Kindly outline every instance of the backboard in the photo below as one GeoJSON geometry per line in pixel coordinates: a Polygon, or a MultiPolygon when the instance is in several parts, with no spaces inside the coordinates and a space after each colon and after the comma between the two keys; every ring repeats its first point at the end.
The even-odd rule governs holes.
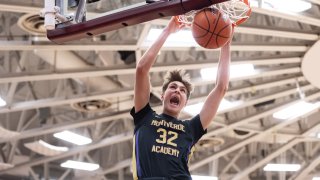
{"type": "MultiPolygon", "coordinates": [[[[56,26],[54,29],[47,31],[47,37],[52,41],[58,44],[66,42],[94,36],[102,33],[141,23],[149,21],[154,19],[171,16],[175,16],[179,15],[184,14],[192,10],[197,10],[215,4],[227,1],[228,0],[162,0],[157,2],[149,3],[142,3],[138,5],[134,5],[130,7],[127,7],[123,10],[114,11],[103,16],[86,21],[73,23],[69,23],[68,25],[61,27],[56,26]]],[[[80,0],[78,7],[79,6],[83,6],[86,0],[80,0]]],[[[77,14],[81,14],[84,9],[83,8],[78,10],[77,14]]],[[[53,1],[51,0],[45,0],[48,1],[53,1]]]]}

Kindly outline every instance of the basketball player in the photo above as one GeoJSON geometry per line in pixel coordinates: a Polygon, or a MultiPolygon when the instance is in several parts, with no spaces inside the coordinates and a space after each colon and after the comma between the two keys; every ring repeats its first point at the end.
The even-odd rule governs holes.
{"type": "Polygon", "coordinates": [[[150,92],[149,70],[155,62],[157,56],[159,52],[169,35],[183,28],[172,18],[167,26],[162,33],[150,48],[146,52],[138,63],[136,69],[136,77],[134,93],[134,107],[131,111],[131,115],[133,116],[135,125],[133,143],[133,159],[132,163],[134,179],[153,180],[167,179],[186,180],[191,179],[188,167],[189,158],[190,158],[195,144],[206,132],[217,111],[220,102],[224,96],[228,87],[229,77],[230,53],[230,42],[221,48],[217,79],[215,88],[209,94],[206,99],[203,107],[199,114],[189,120],[178,120],[181,111],[185,106],[192,90],[192,86],[186,74],[181,70],[168,72],[163,85],[161,98],[163,105],[162,113],[158,114],[153,111],[149,104],[150,92]]]}

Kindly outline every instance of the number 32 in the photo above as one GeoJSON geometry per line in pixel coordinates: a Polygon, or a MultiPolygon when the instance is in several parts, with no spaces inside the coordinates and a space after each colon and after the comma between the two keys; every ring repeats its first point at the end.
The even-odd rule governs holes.
{"type": "Polygon", "coordinates": [[[157,144],[158,143],[165,144],[165,143],[172,146],[177,147],[177,144],[172,142],[174,141],[174,140],[178,138],[178,133],[171,131],[167,131],[166,129],[161,128],[157,129],[158,130],[156,131],[160,134],[158,139],[156,139],[157,144]],[[169,136],[171,137],[168,137],[169,136]]]}

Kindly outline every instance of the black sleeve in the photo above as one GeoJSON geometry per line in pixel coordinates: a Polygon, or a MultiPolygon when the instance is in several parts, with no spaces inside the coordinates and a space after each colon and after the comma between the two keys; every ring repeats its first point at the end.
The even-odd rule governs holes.
{"type": "Polygon", "coordinates": [[[150,107],[149,102],[145,107],[138,112],[136,114],[135,109],[134,107],[133,107],[130,112],[130,113],[134,120],[134,125],[136,126],[141,123],[145,118],[146,120],[146,118],[148,114],[152,114],[153,112],[152,108],[150,107]]]}
{"type": "Polygon", "coordinates": [[[189,126],[194,139],[194,143],[198,142],[198,141],[203,135],[207,133],[207,129],[205,130],[204,130],[202,125],[201,122],[199,114],[198,114],[189,121],[189,126]]]}

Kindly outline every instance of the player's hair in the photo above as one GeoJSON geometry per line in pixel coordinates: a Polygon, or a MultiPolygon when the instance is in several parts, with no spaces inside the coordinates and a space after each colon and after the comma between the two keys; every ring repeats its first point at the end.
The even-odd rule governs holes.
{"type": "Polygon", "coordinates": [[[169,84],[174,81],[178,81],[182,83],[183,83],[187,90],[187,98],[189,98],[191,93],[193,90],[193,86],[190,81],[190,75],[185,72],[184,70],[178,69],[176,70],[168,71],[165,76],[164,78],[164,82],[162,86],[162,92],[164,93],[166,89],[167,89],[169,84]]]}

